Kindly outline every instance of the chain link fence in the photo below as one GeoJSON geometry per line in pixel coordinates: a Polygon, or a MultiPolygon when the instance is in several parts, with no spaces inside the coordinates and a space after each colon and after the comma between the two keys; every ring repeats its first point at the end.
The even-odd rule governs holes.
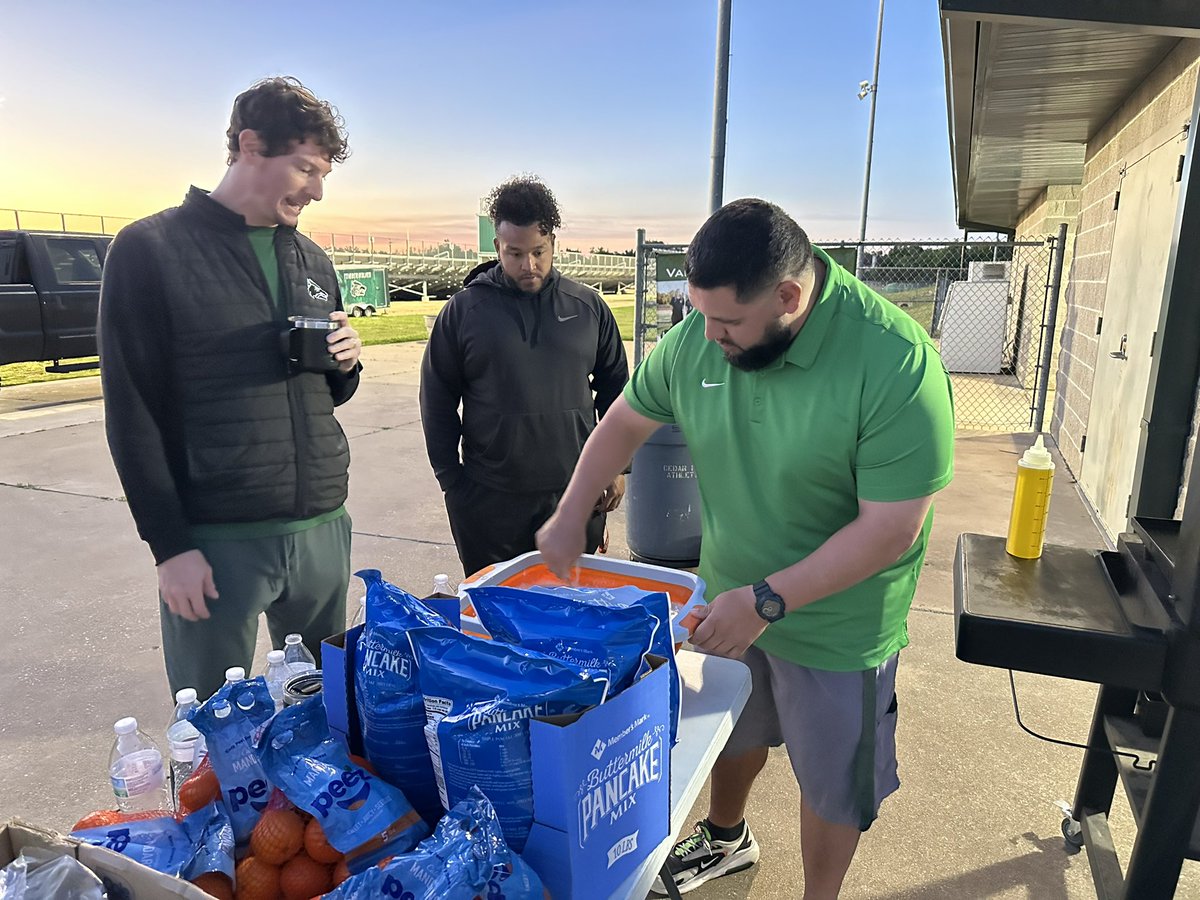
{"type": "MultiPolygon", "coordinates": [[[[1052,379],[1045,378],[1044,369],[1056,366],[1056,342],[1048,324],[1059,300],[1054,261],[1062,251],[1060,237],[1054,235],[1042,241],[962,241],[838,243],[820,245],[840,264],[854,272],[861,281],[905,311],[924,328],[938,346],[953,385],[957,426],[961,429],[1015,432],[1037,430],[1052,402],[1052,379]]],[[[679,316],[669,303],[677,289],[674,283],[661,281],[663,257],[677,258],[687,247],[648,242],[639,231],[635,336],[635,362],[643,357],[679,316]]]]}

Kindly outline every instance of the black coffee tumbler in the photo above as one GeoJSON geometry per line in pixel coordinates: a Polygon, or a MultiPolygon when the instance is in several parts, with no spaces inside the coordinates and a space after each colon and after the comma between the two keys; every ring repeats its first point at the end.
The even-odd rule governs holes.
{"type": "Polygon", "coordinates": [[[312,372],[325,372],[335,370],[338,364],[336,359],[330,354],[327,339],[329,334],[339,328],[338,323],[328,319],[296,316],[289,318],[290,328],[288,335],[288,358],[293,369],[312,372]]]}

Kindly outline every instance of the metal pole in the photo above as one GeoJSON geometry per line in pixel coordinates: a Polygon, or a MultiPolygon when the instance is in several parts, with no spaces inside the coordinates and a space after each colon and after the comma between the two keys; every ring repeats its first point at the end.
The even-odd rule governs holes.
{"type": "Polygon", "coordinates": [[[1042,346],[1042,354],[1035,397],[1034,433],[1040,433],[1044,430],[1049,371],[1053,352],[1056,322],[1060,293],[1062,274],[1064,264],[1067,224],[1061,222],[1055,244],[1053,268],[1050,290],[1050,300],[1045,322],[1042,346]]]}
{"type": "Polygon", "coordinates": [[[645,228],[638,228],[636,235],[635,298],[634,343],[634,365],[638,365],[642,361],[645,330],[645,313],[644,309],[646,286],[644,267],[645,237],[645,228]]]}
{"type": "Polygon", "coordinates": [[[718,19],[714,98],[713,131],[710,185],[710,214],[715,213],[723,204],[723,188],[725,159],[730,50],[731,14],[732,0],[718,0],[718,19]]]}
{"type": "Polygon", "coordinates": [[[873,145],[873,138],[878,90],[879,70],[884,14],[884,0],[880,0],[878,17],[877,34],[872,81],[870,87],[870,104],[864,184],[860,223],[859,242],[865,242],[869,192],[873,145]]]}

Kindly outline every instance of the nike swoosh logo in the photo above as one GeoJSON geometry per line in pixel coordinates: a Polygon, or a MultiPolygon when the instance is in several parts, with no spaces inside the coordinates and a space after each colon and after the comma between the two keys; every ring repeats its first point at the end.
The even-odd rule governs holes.
{"type": "Polygon", "coordinates": [[[716,856],[706,861],[698,863],[696,871],[698,875],[719,864],[725,860],[725,855],[716,856]]]}
{"type": "Polygon", "coordinates": [[[702,379],[702,388],[709,388],[726,385],[726,382],[713,383],[707,382],[707,379],[702,379]]]}
{"type": "Polygon", "coordinates": [[[557,316],[558,322],[565,322],[578,317],[578,314],[574,314],[566,317],[561,316],[557,316]]]}

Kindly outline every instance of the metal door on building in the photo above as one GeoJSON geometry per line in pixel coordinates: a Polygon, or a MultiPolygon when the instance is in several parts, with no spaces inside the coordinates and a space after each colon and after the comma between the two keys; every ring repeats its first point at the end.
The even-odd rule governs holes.
{"type": "MultiPolygon", "coordinates": [[[[1179,194],[1178,167],[1180,144],[1169,132],[1154,136],[1130,156],[1119,184],[1104,306],[1099,326],[1098,348],[1080,480],[1111,537],[1125,531],[1149,389],[1152,363],[1179,194]]],[[[1168,130],[1178,137],[1178,128],[1168,130]]]]}

